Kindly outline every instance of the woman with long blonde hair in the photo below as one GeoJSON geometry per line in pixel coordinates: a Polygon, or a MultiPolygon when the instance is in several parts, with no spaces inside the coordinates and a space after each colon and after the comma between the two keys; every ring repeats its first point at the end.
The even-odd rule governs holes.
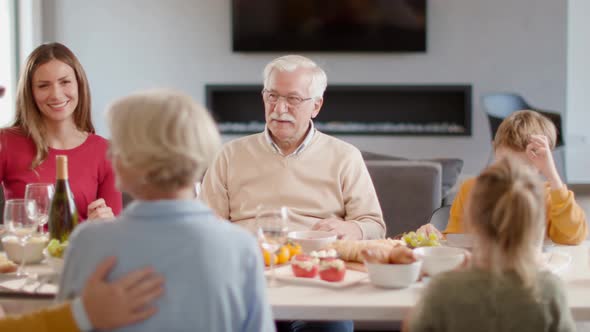
{"type": "Polygon", "coordinates": [[[23,69],[18,85],[16,100],[16,119],[13,125],[0,131],[0,180],[3,184],[5,199],[20,198],[24,197],[26,184],[34,182],[55,182],[56,155],[67,155],[69,160],[69,177],[77,208],[81,219],[109,218],[119,213],[122,206],[122,195],[115,187],[113,170],[106,156],[108,141],[96,134],[91,119],[91,101],[88,81],[85,73],[79,61],[72,51],[60,43],[49,43],[37,47],[29,56],[23,69]]]}
{"type": "Polygon", "coordinates": [[[408,331],[462,331],[466,330],[489,331],[575,331],[573,320],[567,304],[564,287],[558,277],[547,271],[543,271],[539,263],[545,227],[545,197],[543,183],[533,168],[514,158],[506,157],[486,169],[477,177],[466,208],[466,228],[474,237],[474,248],[471,267],[442,274],[432,279],[413,313],[407,321],[408,331]]]}

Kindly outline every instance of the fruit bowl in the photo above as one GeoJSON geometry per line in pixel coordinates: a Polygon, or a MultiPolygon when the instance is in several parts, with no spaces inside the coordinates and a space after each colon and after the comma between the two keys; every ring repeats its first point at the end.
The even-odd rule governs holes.
{"type": "Polygon", "coordinates": [[[447,271],[451,270],[461,265],[465,258],[466,251],[462,248],[448,247],[421,247],[414,250],[415,255],[423,260],[423,271],[431,276],[447,271]]]}
{"type": "Polygon", "coordinates": [[[288,238],[292,241],[298,243],[302,248],[303,252],[308,253],[325,248],[332,242],[336,241],[337,237],[335,234],[329,232],[321,231],[296,231],[288,233],[288,238]]]}
{"type": "MultiPolygon", "coordinates": [[[[33,236],[27,241],[26,246],[24,262],[26,264],[33,264],[41,262],[43,258],[42,252],[48,241],[46,237],[40,236],[33,236]]],[[[8,259],[18,264],[21,263],[23,256],[23,248],[20,243],[18,238],[11,235],[9,235],[2,238],[2,243],[8,259]]]]}
{"type": "Polygon", "coordinates": [[[408,264],[394,264],[372,263],[365,263],[367,268],[370,282],[377,287],[388,288],[403,288],[408,287],[413,283],[417,281],[419,277],[422,264],[422,260],[417,260],[416,262],[408,264]]]}

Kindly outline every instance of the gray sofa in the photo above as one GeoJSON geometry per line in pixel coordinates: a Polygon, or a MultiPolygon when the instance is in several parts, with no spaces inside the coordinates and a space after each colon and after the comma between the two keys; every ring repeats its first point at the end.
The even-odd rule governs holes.
{"type": "Polygon", "coordinates": [[[432,212],[441,206],[442,198],[442,169],[440,164],[426,161],[380,160],[367,160],[366,164],[374,184],[387,228],[386,236],[391,237],[414,229],[429,222],[432,212]]]}
{"type": "Polygon", "coordinates": [[[460,159],[447,158],[443,159],[414,160],[363,151],[362,154],[374,184],[387,227],[387,236],[391,237],[406,232],[413,230],[424,224],[428,223],[433,212],[442,206],[451,203],[452,191],[462,169],[463,163],[460,159]]]}

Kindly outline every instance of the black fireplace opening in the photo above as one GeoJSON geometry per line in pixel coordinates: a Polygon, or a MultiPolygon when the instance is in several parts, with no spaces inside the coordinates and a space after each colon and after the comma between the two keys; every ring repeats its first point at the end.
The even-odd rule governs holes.
{"type": "MultiPolygon", "coordinates": [[[[472,85],[329,85],[324,94],[324,104],[319,114],[314,121],[316,128],[325,133],[344,135],[412,135],[469,136],[472,132],[472,85]]],[[[221,132],[225,134],[248,134],[262,131],[265,125],[263,100],[261,95],[262,85],[228,85],[212,84],[206,86],[206,103],[218,125],[221,132]]]]}

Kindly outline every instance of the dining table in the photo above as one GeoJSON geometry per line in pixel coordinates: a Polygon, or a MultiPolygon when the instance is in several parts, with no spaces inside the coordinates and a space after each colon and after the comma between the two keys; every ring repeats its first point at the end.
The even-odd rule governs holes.
{"type": "MultiPolygon", "coordinates": [[[[367,276],[350,285],[329,287],[320,283],[302,283],[291,280],[277,280],[275,284],[267,288],[267,294],[275,320],[350,320],[368,322],[398,322],[404,319],[407,313],[414,307],[427,286],[428,278],[419,281],[406,288],[398,289],[379,288],[371,284],[367,276]]],[[[590,240],[574,246],[553,245],[544,249],[550,260],[552,252],[562,258],[565,254],[572,258],[556,272],[564,282],[568,300],[568,304],[574,318],[578,322],[590,321],[590,240]]],[[[18,314],[48,306],[54,303],[54,296],[58,286],[52,283],[39,288],[33,281],[25,287],[19,287],[13,275],[0,275],[0,307],[8,314],[18,314]]],[[[47,264],[27,265],[27,270],[35,275],[44,275],[52,272],[47,264]]]]}

